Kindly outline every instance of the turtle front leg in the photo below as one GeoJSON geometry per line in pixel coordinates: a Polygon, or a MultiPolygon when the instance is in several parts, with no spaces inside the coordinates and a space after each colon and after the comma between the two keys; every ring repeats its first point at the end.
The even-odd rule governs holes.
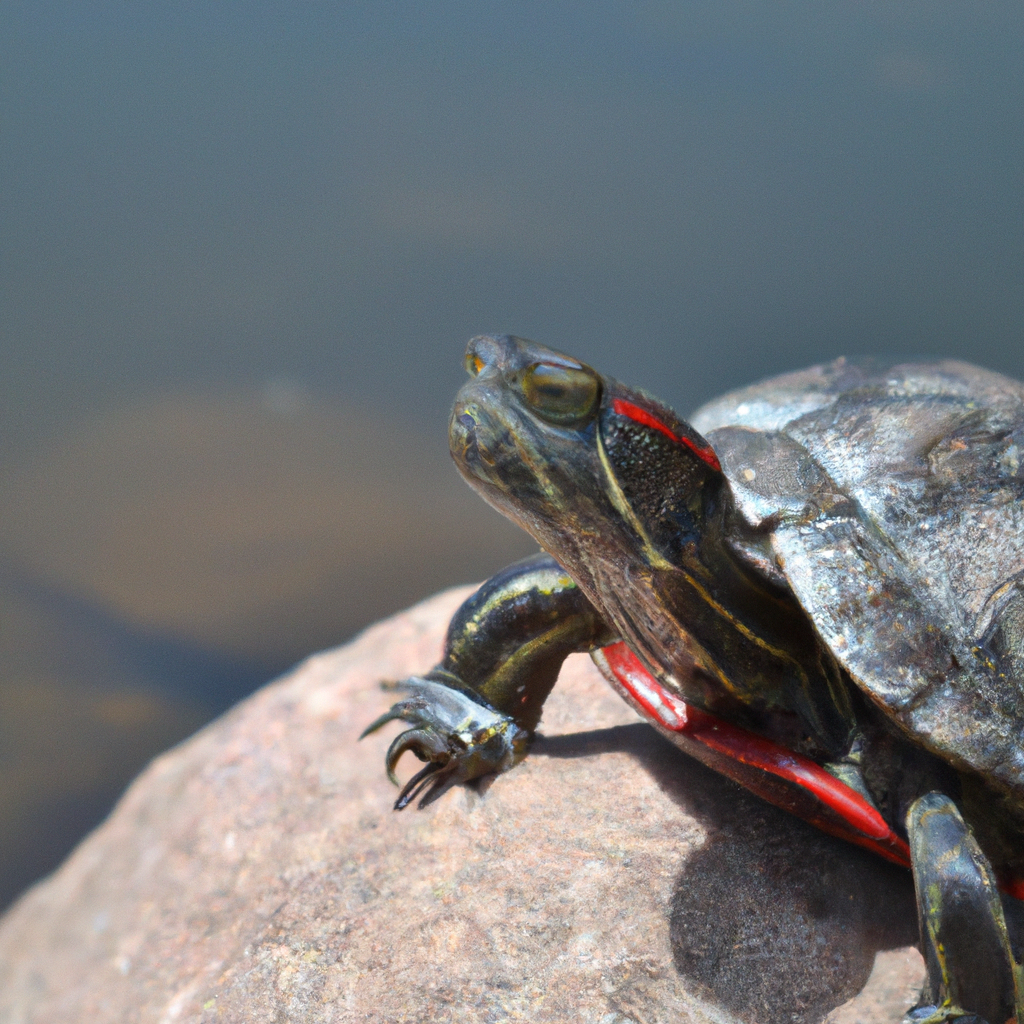
{"type": "Polygon", "coordinates": [[[1015,1017],[1022,1022],[1021,967],[1014,962],[994,872],[953,802],[941,793],[933,792],[918,798],[906,813],[922,943],[929,978],[922,1004],[906,1018],[918,1024],[934,1024],[965,1018],[1001,1024],[1015,1017]]]}
{"type": "Polygon", "coordinates": [[[396,685],[410,694],[364,730],[364,737],[391,720],[403,720],[413,727],[397,736],[387,753],[387,774],[398,785],[394,767],[407,750],[427,764],[403,786],[394,808],[401,810],[422,792],[421,808],[456,783],[508,770],[525,757],[548,696],[565,658],[571,653],[590,650],[617,639],[575,583],[550,556],[541,554],[514,564],[488,580],[462,604],[449,624],[442,661],[425,675],[412,677],[396,685]]]}

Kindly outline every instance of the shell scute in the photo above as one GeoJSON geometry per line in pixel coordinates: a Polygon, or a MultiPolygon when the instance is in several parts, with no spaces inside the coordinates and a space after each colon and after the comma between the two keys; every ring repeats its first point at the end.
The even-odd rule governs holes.
{"type": "Polygon", "coordinates": [[[957,767],[977,771],[1024,805],[1024,420],[1024,386],[997,374],[953,361],[883,367],[839,361],[732,393],[699,411],[693,423],[716,447],[743,519],[750,525],[769,524],[775,561],[826,644],[866,694],[916,740],[957,767]]]}

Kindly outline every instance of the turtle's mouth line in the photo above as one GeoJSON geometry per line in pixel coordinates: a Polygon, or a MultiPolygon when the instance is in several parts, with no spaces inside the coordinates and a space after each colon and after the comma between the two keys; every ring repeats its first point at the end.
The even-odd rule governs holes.
{"type": "Polygon", "coordinates": [[[463,412],[458,418],[459,423],[465,428],[463,452],[464,456],[469,459],[475,459],[491,467],[495,466],[495,459],[486,446],[480,444],[478,425],[471,415],[463,412]]]}
{"type": "Polygon", "coordinates": [[[451,455],[462,472],[470,475],[486,483],[494,483],[493,479],[496,461],[493,453],[486,444],[481,442],[481,426],[477,418],[467,411],[455,413],[451,420],[449,443],[451,455]]]}

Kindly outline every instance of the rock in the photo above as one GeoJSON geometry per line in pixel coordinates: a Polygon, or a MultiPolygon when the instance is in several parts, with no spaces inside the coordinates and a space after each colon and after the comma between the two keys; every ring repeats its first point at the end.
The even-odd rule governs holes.
{"type": "Polygon", "coordinates": [[[905,948],[915,940],[913,897],[909,874],[779,813],[676,751],[623,705],[584,656],[570,659],[545,713],[544,734],[523,766],[479,789],[457,788],[423,811],[394,812],[382,757],[391,733],[356,742],[360,731],[393,699],[378,686],[436,662],[445,623],[465,590],[448,592],[367,631],[346,647],[315,656],[149,766],[114,811],[54,875],[28,892],[0,922],[0,1023],[18,1022],[329,1021],[430,1022],[816,1022],[860,990],[874,969],[892,993],[836,1011],[842,1021],[896,1021],[923,974],[920,957],[905,948]]]}

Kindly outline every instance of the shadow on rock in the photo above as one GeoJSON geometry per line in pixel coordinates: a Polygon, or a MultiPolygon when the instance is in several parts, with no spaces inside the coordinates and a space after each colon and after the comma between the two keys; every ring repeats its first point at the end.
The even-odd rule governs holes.
{"type": "Polygon", "coordinates": [[[670,923],[675,963],[680,974],[739,1017],[762,1024],[811,1024],[860,991],[868,977],[877,951],[917,943],[916,909],[910,873],[876,856],[823,833],[754,797],[736,784],[682,754],[647,725],[636,724],[564,736],[538,738],[533,753],[553,757],[582,757],[609,750],[631,753],[653,777],[661,788],[709,832],[706,844],[689,857],[675,887],[670,923]]]}

